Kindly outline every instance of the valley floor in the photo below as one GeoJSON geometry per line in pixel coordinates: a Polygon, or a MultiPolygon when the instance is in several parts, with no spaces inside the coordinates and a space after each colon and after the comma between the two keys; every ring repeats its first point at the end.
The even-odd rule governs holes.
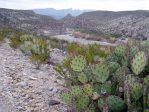
{"type": "Polygon", "coordinates": [[[34,64],[32,64],[28,58],[19,50],[14,50],[9,46],[9,42],[7,39],[6,42],[1,45],[0,46],[0,112],[66,112],[66,106],[61,103],[61,104],[53,106],[49,106],[49,101],[52,100],[60,101],[59,95],[63,88],[60,84],[64,82],[57,79],[56,73],[54,70],[52,65],[46,65],[42,66],[40,70],[36,69],[34,64]]]}

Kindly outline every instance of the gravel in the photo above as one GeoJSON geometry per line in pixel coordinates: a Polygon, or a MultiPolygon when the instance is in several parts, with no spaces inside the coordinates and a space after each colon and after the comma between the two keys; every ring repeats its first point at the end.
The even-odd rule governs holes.
{"type": "Polygon", "coordinates": [[[52,65],[42,65],[40,69],[39,70],[35,69],[35,65],[31,63],[28,57],[24,56],[20,50],[14,50],[9,46],[9,42],[7,39],[6,42],[1,45],[0,46],[0,112],[67,112],[67,106],[63,104],[61,100],[60,99],[60,94],[61,92],[64,88],[57,82],[63,83],[64,81],[58,79],[56,71],[54,70],[52,65]],[[60,102],[59,104],[51,106],[49,106],[49,101],[55,101],[60,102]]]}

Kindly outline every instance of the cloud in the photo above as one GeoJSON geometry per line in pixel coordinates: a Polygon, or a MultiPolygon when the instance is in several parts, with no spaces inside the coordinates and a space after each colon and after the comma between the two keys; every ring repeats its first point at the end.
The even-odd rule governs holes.
{"type": "Polygon", "coordinates": [[[148,3],[149,5],[149,1],[147,0],[0,0],[0,7],[3,8],[20,9],[27,9],[44,8],[49,8],[64,9],[68,8],[79,9],[89,9],[106,10],[111,10],[115,11],[124,10],[136,10],[140,9],[149,10],[148,3]]]}

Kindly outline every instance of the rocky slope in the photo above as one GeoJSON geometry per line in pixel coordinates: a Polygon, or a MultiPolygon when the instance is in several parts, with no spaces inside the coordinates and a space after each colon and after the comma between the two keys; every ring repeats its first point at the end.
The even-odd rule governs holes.
{"type": "Polygon", "coordinates": [[[39,15],[34,13],[33,11],[29,10],[16,10],[6,9],[0,8],[0,28],[6,28],[6,27],[15,29],[20,30],[26,31],[28,32],[32,32],[36,33],[40,35],[45,33],[46,34],[50,34],[48,35],[52,34],[51,35],[56,33],[57,34],[61,33],[61,31],[62,33],[64,29],[65,30],[62,23],[59,22],[51,17],[47,16],[39,15]]]}
{"type": "Polygon", "coordinates": [[[138,38],[143,40],[148,38],[149,36],[149,11],[141,10],[137,10],[139,11],[123,11],[119,12],[105,11],[97,11],[89,12],[82,14],[79,16],[73,19],[67,23],[66,24],[72,28],[82,28],[94,30],[100,32],[111,34],[119,34],[123,36],[138,38]]]}
{"type": "MultiPolygon", "coordinates": [[[[33,65],[28,58],[28,57],[24,56],[20,50],[14,50],[9,46],[9,42],[7,39],[6,42],[1,45],[0,46],[0,112],[66,112],[67,110],[66,106],[60,101],[59,95],[63,89],[63,81],[58,79],[55,70],[54,70],[52,65],[46,65],[42,66],[39,70],[35,69],[34,63],[33,65]],[[60,104],[58,105],[53,105],[54,102],[52,100],[60,102],[60,104]]],[[[58,55],[59,57],[63,55],[59,51],[59,54],[51,55],[56,59],[55,55],[58,55]]]]}

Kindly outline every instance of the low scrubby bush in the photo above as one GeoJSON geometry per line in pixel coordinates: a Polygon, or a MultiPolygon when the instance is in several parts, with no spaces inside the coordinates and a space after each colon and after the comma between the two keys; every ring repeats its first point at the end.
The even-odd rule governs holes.
{"type": "Polygon", "coordinates": [[[31,59],[32,61],[37,63],[37,65],[39,65],[43,63],[48,63],[50,57],[50,53],[49,44],[46,40],[42,38],[37,38],[39,39],[33,39],[32,44],[30,49],[31,53],[31,59]]]}
{"type": "Polygon", "coordinates": [[[22,32],[13,32],[13,33],[10,39],[10,45],[11,47],[17,49],[15,48],[19,48],[22,43],[21,39],[19,38],[26,33],[22,32]]]}
{"type": "Polygon", "coordinates": [[[15,33],[11,39],[10,47],[11,46],[13,48],[18,48],[24,53],[30,57],[31,61],[35,63],[37,66],[38,69],[40,65],[46,63],[48,63],[50,56],[50,50],[49,41],[46,40],[46,39],[39,37],[35,37],[35,36],[22,33],[16,33],[16,35],[15,33]]]}
{"type": "Polygon", "coordinates": [[[68,44],[67,50],[68,48],[68,53],[73,56],[76,55],[83,55],[86,59],[88,64],[89,63],[94,63],[97,59],[98,61],[98,57],[100,57],[105,58],[111,51],[110,47],[106,49],[106,52],[104,48],[103,50],[101,46],[96,44],[90,45],[80,45],[76,43],[71,43],[73,44],[68,44]]]}
{"type": "Polygon", "coordinates": [[[9,29],[3,29],[1,30],[0,31],[0,44],[4,39],[5,38],[6,38],[9,33],[13,31],[9,29]]]}

